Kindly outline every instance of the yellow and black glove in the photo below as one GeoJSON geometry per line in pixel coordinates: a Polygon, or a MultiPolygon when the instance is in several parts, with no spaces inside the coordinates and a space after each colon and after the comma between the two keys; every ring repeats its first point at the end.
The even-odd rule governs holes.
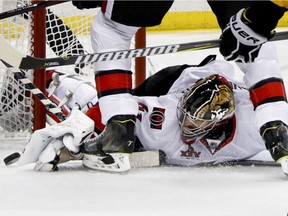
{"type": "Polygon", "coordinates": [[[220,52],[226,60],[230,61],[233,60],[240,62],[253,62],[258,55],[260,49],[263,43],[264,43],[273,36],[273,31],[268,37],[257,33],[250,27],[250,22],[245,16],[245,11],[246,10],[242,9],[235,15],[231,17],[230,21],[227,26],[223,31],[221,37],[220,52]]]}
{"type": "Polygon", "coordinates": [[[269,1],[265,1],[263,2],[256,2],[249,7],[241,10],[231,17],[227,25],[223,30],[221,37],[220,52],[226,60],[233,60],[243,62],[253,62],[258,55],[260,49],[263,43],[264,43],[273,37],[275,33],[274,29],[277,27],[278,21],[283,15],[287,10],[285,7],[281,7],[269,1]]]}

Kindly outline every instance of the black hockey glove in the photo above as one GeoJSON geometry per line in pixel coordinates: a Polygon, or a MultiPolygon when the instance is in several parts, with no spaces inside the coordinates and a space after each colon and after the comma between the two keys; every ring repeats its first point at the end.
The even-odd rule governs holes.
{"type": "Polygon", "coordinates": [[[223,31],[222,36],[221,34],[220,52],[224,57],[228,61],[234,60],[240,62],[253,62],[258,55],[260,49],[263,43],[272,38],[275,33],[274,31],[268,33],[270,34],[264,36],[255,32],[252,27],[252,23],[245,16],[245,9],[241,9],[236,15],[232,16],[228,25],[223,31]]]}
{"type": "Polygon", "coordinates": [[[72,4],[76,7],[81,10],[84,9],[88,9],[95,8],[103,6],[102,5],[103,0],[95,0],[83,1],[79,0],[81,1],[72,0],[72,4]]]}

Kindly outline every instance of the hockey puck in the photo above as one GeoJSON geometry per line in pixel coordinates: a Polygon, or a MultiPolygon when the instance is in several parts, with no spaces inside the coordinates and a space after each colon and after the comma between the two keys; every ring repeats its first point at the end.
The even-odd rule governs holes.
{"type": "Polygon", "coordinates": [[[19,160],[20,156],[21,157],[20,153],[16,152],[4,158],[3,160],[6,166],[10,165],[14,163],[19,160]]]}

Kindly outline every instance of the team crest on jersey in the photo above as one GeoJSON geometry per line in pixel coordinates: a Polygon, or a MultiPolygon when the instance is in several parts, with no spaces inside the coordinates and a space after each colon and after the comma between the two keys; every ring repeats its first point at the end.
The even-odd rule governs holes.
{"type": "MultiPolygon", "coordinates": [[[[142,112],[148,112],[148,107],[144,104],[140,102],[138,102],[138,110],[142,112]]],[[[142,120],[142,115],[143,114],[139,113],[138,114],[136,117],[141,123],[142,120]]]]}
{"type": "Polygon", "coordinates": [[[150,128],[157,129],[161,130],[162,128],[162,126],[165,120],[165,109],[163,108],[154,107],[152,112],[151,113],[149,118],[150,122],[150,128]]]}
{"type": "Polygon", "coordinates": [[[181,153],[180,157],[191,158],[199,158],[201,153],[202,152],[199,152],[195,151],[193,147],[191,146],[193,145],[187,145],[188,147],[189,148],[185,151],[181,151],[181,153]]]}
{"type": "Polygon", "coordinates": [[[223,144],[222,146],[222,141],[220,140],[215,140],[205,139],[201,139],[200,142],[202,142],[204,145],[209,151],[212,155],[216,153],[219,150],[225,146],[223,144]]]}

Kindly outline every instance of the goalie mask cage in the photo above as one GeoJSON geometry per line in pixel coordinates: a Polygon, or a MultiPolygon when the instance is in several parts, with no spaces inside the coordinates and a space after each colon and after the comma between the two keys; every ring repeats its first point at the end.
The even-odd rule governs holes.
{"type": "MultiPolygon", "coordinates": [[[[22,53],[37,57],[46,58],[59,56],[63,57],[71,55],[76,55],[93,52],[90,42],[90,26],[92,21],[99,11],[99,9],[79,10],[74,7],[71,2],[65,2],[60,4],[46,8],[38,9],[30,12],[0,20],[0,33],[11,45],[22,53]]],[[[32,131],[38,129],[45,127],[46,121],[46,113],[45,108],[41,102],[36,98],[18,81],[13,77],[13,73],[0,61],[0,96],[1,100],[0,111],[0,140],[25,140],[29,139],[32,131]]],[[[65,66],[53,69],[70,74],[76,72],[89,79],[94,79],[93,64],[87,64],[89,65],[65,66]]],[[[45,92],[46,85],[45,69],[38,69],[36,70],[25,71],[26,76],[43,92],[45,92]]],[[[1,0],[0,5],[0,13],[18,8],[41,1],[21,0],[1,0]]],[[[135,72],[135,85],[139,85],[145,78],[145,73],[146,67],[145,58],[139,58],[133,65],[135,72]]],[[[135,46],[137,48],[145,47],[146,40],[145,29],[141,29],[136,35],[135,46]]],[[[6,51],[0,50],[1,53],[6,51]]]]}

